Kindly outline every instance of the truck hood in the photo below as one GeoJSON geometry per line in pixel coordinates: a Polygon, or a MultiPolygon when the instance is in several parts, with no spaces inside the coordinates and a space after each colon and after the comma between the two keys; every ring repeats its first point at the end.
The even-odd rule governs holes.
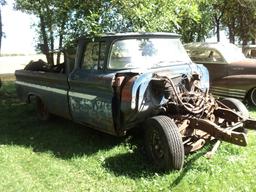
{"type": "Polygon", "coordinates": [[[137,74],[141,77],[138,78],[142,80],[136,80],[141,82],[150,81],[151,79],[153,74],[156,74],[170,78],[174,78],[178,76],[185,75],[189,76],[190,77],[195,73],[199,74],[201,78],[200,84],[202,89],[204,90],[209,89],[209,74],[207,68],[205,67],[201,64],[196,64],[192,62],[190,63],[180,63],[169,65],[170,66],[161,67],[146,69],[141,68],[131,69],[123,71],[123,73],[132,73],[137,74]]]}

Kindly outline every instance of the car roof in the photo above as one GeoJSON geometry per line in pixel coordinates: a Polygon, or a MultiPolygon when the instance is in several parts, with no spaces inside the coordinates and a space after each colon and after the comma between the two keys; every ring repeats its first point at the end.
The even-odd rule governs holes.
{"type": "Polygon", "coordinates": [[[126,33],[110,33],[100,34],[90,38],[90,36],[83,36],[79,38],[78,39],[112,39],[128,38],[139,37],[161,37],[174,38],[178,38],[181,36],[179,35],[174,33],[162,32],[130,32],[126,33]]]}
{"type": "Polygon", "coordinates": [[[228,46],[234,46],[233,44],[225,42],[197,42],[195,43],[188,43],[184,45],[186,49],[216,49],[218,50],[224,48],[228,46]]]}

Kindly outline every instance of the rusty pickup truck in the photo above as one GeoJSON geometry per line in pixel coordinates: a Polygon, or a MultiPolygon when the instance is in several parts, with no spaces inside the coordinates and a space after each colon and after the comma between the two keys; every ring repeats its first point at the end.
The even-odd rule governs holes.
{"type": "Polygon", "coordinates": [[[124,34],[107,34],[92,38],[82,37],[78,39],[76,53],[67,56],[63,65],[51,70],[48,66],[39,68],[27,67],[23,70],[16,70],[16,87],[19,98],[28,103],[35,99],[37,112],[40,119],[47,120],[52,114],[60,116],[109,134],[117,136],[123,136],[132,128],[142,128],[146,152],[156,168],[162,170],[180,169],[183,167],[185,154],[198,150],[208,141],[217,139],[243,146],[247,145],[246,133],[245,128],[255,129],[255,121],[249,118],[248,111],[242,103],[235,99],[228,99],[216,100],[209,92],[209,77],[207,69],[202,65],[196,65],[191,61],[181,43],[178,35],[170,33],[128,33],[124,34]]]}

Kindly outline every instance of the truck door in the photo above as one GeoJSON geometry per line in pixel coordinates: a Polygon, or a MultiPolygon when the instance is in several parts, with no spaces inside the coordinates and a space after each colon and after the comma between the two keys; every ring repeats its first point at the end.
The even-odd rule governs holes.
{"type": "Polygon", "coordinates": [[[90,42],[86,43],[84,51],[81,53],[82,57],[80,64],[69,77],[70,90],[68,94],[69,96],[69,103],[72,116],[73,120],[83,124],[87,124],[92,127],[111,134],[115,134],[114,129],[112,114],[112,99],[113,95],[112,88],[112,83],[113,75],[106,73],[103,69],[106,61],[105,57],[106,53],[106,42],[90,42]]]}

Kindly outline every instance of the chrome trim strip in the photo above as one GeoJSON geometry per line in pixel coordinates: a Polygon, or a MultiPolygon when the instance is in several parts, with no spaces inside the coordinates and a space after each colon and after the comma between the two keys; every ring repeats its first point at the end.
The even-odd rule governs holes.
{"type": "Polygon", "coordinates": [[[225,88],[219,87],[213,87],[210,89],[210,93],[211,91],[213,95],[219,96],[234,97],[243,99],[244,98],[246,94],[246,90],[234,89],[225,88]]]}
{"type": "Polygon", "coordinates": [[[96,99],[97,96],[93,95],[86,94],[75,92],[71,92],[70,90],[69,95],[70,97],[74,97],[81,98],[89,100],[93,100],[96,99]]]}
{"type": "Polygon", "coordinates": [[[56,88],[49,87],[41,85],[34,84],[20,81],[16,81],[15,83],[19,85],[24,85],[22,86],[30,87],[43,90],[56,93],[66,95],[67,95],[67,92],[70,97],[74,97],[81,98],[85,99],[92,100],[96,98],[96,96],[92,95],[85,94],[76,92],[72,92],[72,91],[69,92],[65,90],[56,88]]]}
{"type": "Polygon", "coordinates": [[[67,95],[67,91],[62,89],[54,88],[41,85],[34,84],[20,81],[16,81],[15,83],[19,85],[24,85],[22,86],[30,87],[43,90],[56,93],[60,94],[67,95]]]}

